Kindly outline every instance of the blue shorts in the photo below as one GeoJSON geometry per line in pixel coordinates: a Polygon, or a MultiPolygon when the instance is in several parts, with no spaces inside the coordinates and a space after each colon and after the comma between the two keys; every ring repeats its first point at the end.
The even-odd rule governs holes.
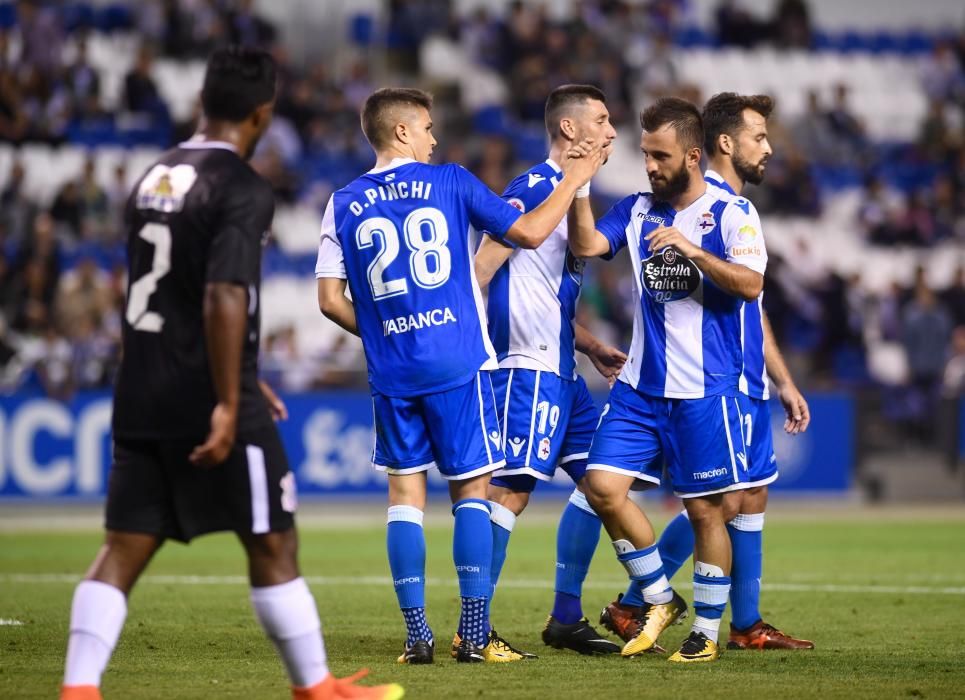
{"type": "Polygon", "coordinates": [[[567,380],[551,372],[516,368],[493,371],[493,381],[497,402],[501,409],[506,466],[495,473],[492,484],[518,491],[532,491],[537,480],[550,481],[559,465],[577,484],[584,475],[589,450],[599,417],[599,413],[583,379],[567,380]]]}
{"type": "Polygon", "coordinates": [[[505,465],[490,372],[481,370],[475,378],[466,384],[447,391],[408,398],[389,397],[373,391],[373,403],[376,438],[372,462],[374,467],[391,475],[401,475],[425,471],[436,466],[446,480],[463,480],[491,472],[505,465]]]}
{"type": "Polygon", "coordinates": [[[659,484],[664,460],[676,495],[685,498],[702,496],[747,488],[749,475],[743,430],[743,416],[746,412],[746,396],[729,397],[717,396],[696,399],[672,399],[649,396],[638,392],[624,382],[618,381],[611,392],[591,447],[588,468],[624,474],[651,484],[659,484]]]}
{"type": "Polygon", "coordinates": [[[748,398],[749,409],[744,418],[744,430],[749,460],[749,487],[763,486],[774,482],[778,477],[778,466],[774,446],[771,424],[771,414],[767,400],[762,399],[748,398]]]}

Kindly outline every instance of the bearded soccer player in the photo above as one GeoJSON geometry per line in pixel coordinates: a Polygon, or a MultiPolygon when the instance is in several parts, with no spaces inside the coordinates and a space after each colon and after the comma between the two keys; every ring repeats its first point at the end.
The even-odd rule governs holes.
{"type": "Polygon", "coordinates": [[[370,95],[362,109],[362,130],[377,155],[376,167],[333,194],[324,213],[316,273],[321,312],[347,330],[360,335],[367,360],[376,427],[373,467],[388,473],[389,491],[387,546],[394,586],[408,633],[399,663],[424,664],[434,661],[434,637],[425,614],[425,544],[422,527],[427,471],[436,467],[449,484],[454,516],[453,555],[461,593],[460,640],[455,656],[458,662],[511,662],[524,658],[490,629],[488,608],[491,595],[492,527],[487,488],[492,473],[505,465],[490,371],[498,367],[488,335],[482,299],[473,268],[470,244],[476,230],[525,248],[537,247],[550,235],[567,210],[578,188],[588,182],[603,161],[603,149],[585,145],[578,158],[565,159],[559,186],[541,206],[525,214],[498,197],[460,165],[429,165],[434,145],[430,95],[415,89],[385,88],[370,95]]]}
{"type": "Polygon", "coordinates": [[[123,326],[123,357],[115,390],[113,423],[114,455],[106,508],[106,541],[73,597],[62,700],[97,700],[103,671],[115,647],[126,616],[128,593],[166,538],[184,541],[214,531],[235,531],[247,553],[252,604],[259,622],[284,661],[296,699],[364,698],[390,700],[404,695],[399,685],[364,688],[330,674],[315,602],[298,568],[294,523],[295,485],[271,412],[284,413],[284,406],[257,380],[261,246],[273,218],[272,188],[246,162],[270,122],[274,105],[276,67],[269,53],[251,49],[228,48],[216,51],[209,60],[201,96],[205,119],[197,136],[164,154],[137,184],[127,203],[129,287],[123,326]]]}
{"type": "Polygon", "coordinates": [[[724,494],[746,488],[749,478],[742,416],[748,412],[746,397],[738,391],[741,372],[741,307],[760,295],[767,259],[762,237],[755,246],[742,245],[739,234],[747,226],[760,230],[757,214],[747,202],[716,188],[709,188],[699,168],[704,135],[700,111],[687,101],[664,97],[641,114],[641,147],[653,192],[630,195],[596,223],[583,200],[574,202],[569,244],[575,255],[612,257],[622,246],[628,246],[633,267],[636,308],[631,346],[626,364],[608,399],[588,457],[587,497],[608,531],[620,562],[642,589],[645,604],[634,633],[621,652],[628,657],[653,649],[661,632],[685,613],[686,605],[668,584],[649,519],[627,496],[634,485],[659,482],[659,467],[665,458],[675,493],[683,498],[695,535],[694,603],[695,617],[692,632],[669,661],[687,663],[715,661],[718,657],[717,635],[730,588],[731,551],[724,508],[724,494]]]}
{"type": "MultiPolygon", "coordinates": [[[[728,514],[734,513],[727,525],[733,552],[731,601],[732,617],[728,645],[729,649],[814,649],[813,642],[794,638],[762,620],[759,605],[762,570],[762,532],[769,485],[779,477],[770,424],[768,375],[774,383],[786,414],[784,430],[793,436],[805,431],[810,421],[808,406],[793,380],[780,352],[764,311],[762,294],[755,301],[746,303],[743,310],[743,367],[740,388],[749,397],[750,411],[743,417],[750,469],[749,488],[727,497],[728,514]]],[[[761,184],[772,150],[767,137],[766,121],[773,108],[773,100],[767,95],[744,96],[733,93],[721,93],[711,98],[704,107],[705,145],[709,166],[704,176],[708,185],[740,197],[746,183],[761,184]]],[[[693,531],[684,511],[668,524],[657,544],[669,579],[693,553],[693,531]]],[[[607,606],[602,615],[604,625],[624,638],[630,635],[643,602],[638,586],[631,585],[625,595],[607,606]]],[[[756,246],[760,230],[747,228],[738,233],[743,246],[756,246]]]]}
{"type": "MultiPolygon", "coordinates": [[[[600,537],[601,521],[587,502],[582,486],[591,439],[600,415],[583,379],[576,374],[576,350],[584,352],[607,379],[617,377],[626,356],[618,350],[604,345],[574,321],[585,261],[574,256],[568,249],[568,222],[564,216],[550,237],[536,250],[519,250],[485,237],[476,256],[477,276],[481,285],[489,284],[488,311],[489,329],[500,367],[493,375],[497,404],[500,408],[506,466],[494,474],[488,493],[492,503],[493,547],[492,577],[494,592],[505,559],[511,532],[538,482],[550,480],[558,467],[567,473],[576,485],[562,514],[558,528],[554,605],[541,636],[545,644],[558,648],[568,648],[584,654],[619,653],[620,647],[598,633],[584,616],[581,605],[582,587],[600,537]]],[[[512,180],[502,197],[522,211],[531,211],[552,194],[562,176],[559,163],[570,146],[588,138],[607,145],[616,137],[601,90],[591,85],[564,85],[553,90],[546,101],[545,120],[550,140],[549,157],[512,180]]],[[[588,184],[576,197],[589,196],[588,184]]]]}

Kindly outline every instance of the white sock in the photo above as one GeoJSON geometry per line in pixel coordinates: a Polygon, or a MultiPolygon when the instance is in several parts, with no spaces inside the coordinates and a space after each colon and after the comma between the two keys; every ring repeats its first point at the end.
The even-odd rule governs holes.
{"type": "Polygon", "coordinates": [[[319,619],[315,602],[303,578],[299,577],[289,582],[273,586],[251,588],[251,600],[257,617],[265,632],[275,645],[284,663],[293,686],[305,688],[313,686],[322,681],[328,675],[327,658],[319,619]]]}
{"type": "Polygon", "coordinates": [[[64,686],[89,685],[99,686],[102,674],[111,656],[123,627],[127,612],[126,597],[118,588],[102,582],[84,580],[76,587],[72,602],[69,638],[65,665],[64,686]]]}

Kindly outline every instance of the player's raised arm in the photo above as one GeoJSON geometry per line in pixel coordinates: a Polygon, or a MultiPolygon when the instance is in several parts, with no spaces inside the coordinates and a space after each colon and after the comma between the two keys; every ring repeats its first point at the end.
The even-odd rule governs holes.
{"type": "Polygon", "coordinates": [[[477,282],[480,288],[486,288],[495,274],[511,255],[515,249],[487,235],[484,235],[474,258],[474,269],[477,282]]]}
{"type": "Polygon", "coordinates": [[[589,182],[605,161],[609,151],[605,144],[593,144],[589,140],[585,140],[572,149],[573,153],[567,155],[560,164],[564,176],[551,195],[539,206],[519,218],[506,233],[505,238],[521,248],[533,249],[538,247],[552,232],[564,217],[579,188],[589,182]]]}
{"type": "Polygon", "coordinates": [[[605,255],[611,251],[610,241],[600,232],[596,228],[590,201],[588,197],[575,198],[569,210],[569,235],[568,244],[574,256],[584,258],[605,255]]]}
{"type": "Polygon", "coordinates": [[[195,448],[190,456],[191,461],[199,466],[212,467],[224,461],[228,455],[235,438],[241,391],[241,362],[247,319],[248,298],[245,287],[233,283],[218,282],[206,284],[203,313],[205,336],[210,371],[218,403],[211,416],[210,432],[204,444],[195,448]]]}

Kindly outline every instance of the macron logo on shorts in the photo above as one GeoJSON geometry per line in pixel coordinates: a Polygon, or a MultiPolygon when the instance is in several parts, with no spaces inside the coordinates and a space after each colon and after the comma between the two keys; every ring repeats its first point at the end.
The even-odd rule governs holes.
{"type": "Polygon", "coordinates": [[[728,469],[724,467],[714,469],[696,472],[693,473],[693,478],[697,480],[704,480],[727,475],[728,473],[728,469]]]}

